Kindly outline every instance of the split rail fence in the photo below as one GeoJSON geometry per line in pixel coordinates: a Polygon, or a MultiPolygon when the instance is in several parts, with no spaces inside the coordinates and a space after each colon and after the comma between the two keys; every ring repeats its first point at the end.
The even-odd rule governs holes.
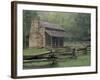
{"type": "Polygon", "coordinates": [[[65,47],[63,48],[58,48],[50,50],[49,51],[49,52],[39,55],[31,56],[24,56],[24,63],[35,62],[37,62],[40,61],[38,62],[45,61],[43,62],[48,61],[52,61],[52,64],[56,63],[58,59],[63,59],[64,57],[68,57],[73,59],[77,59],[78,56],[83,54],[84,55],[88,54],[88,52],[89,54],[91,50],[90,46],[84,46],[86,47],[76,49],[76,48],[65,47]]]}

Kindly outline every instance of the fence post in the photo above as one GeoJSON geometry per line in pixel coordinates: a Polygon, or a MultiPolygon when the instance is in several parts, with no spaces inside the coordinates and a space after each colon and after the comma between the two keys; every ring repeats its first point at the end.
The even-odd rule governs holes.
{"type": "Polygon", "coordinates": [[[56,64],[57,63],[56,58],[56,57],[55,53],[52,49],[49,56],[50,56],[50,60],[53,62],[50,64],[56,64]]]}
{"type": "Polygon", "coordinates": [[[77,57],[76,53],[76,49],[74,47],[72,50],[72,58],[76,59],[77,57]]]}
{"type": "Polygon", "coordinates": [[[84,50],[83,54],[87,54],[87,48],[89,47],[85,47],[84,50]]]}

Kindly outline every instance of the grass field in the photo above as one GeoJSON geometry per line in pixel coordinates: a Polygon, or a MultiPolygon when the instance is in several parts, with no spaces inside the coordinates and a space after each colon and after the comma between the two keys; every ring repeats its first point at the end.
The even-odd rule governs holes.
{"type": "Polygon", "coordinates": [[[90,55],[80,55],[80,57],[79,55],[77,59],[65,59],[61,61],[58,63],[59,67],[69,67],[82,66],[90,66],[90,55]]]}
{"type": "MultiPolygon", "coordinates": [[[[36,61],[32,60],[34,61],[25,62],[25,61],[24,59],[23,63],[24,61],[23,66],[24,69],[29,69],[42,68],[46,68],[61,67],[75,67],[86,66],[90,66],[91,65],[91,61],[90,52],[89,50],[88,54],[84,54],[78,55],[77,59],[70,58],[66,55],[67,56],[59,56],[63,58],[57,59],[55,64],[52,64],[52,60],[47,60],[41,61],[43,60],[36,61]]],[[[46,52],[47,52],[49,51],[45,48],[28,48],[23,50],[23,55],[26,56],[31,56],[40,55],[46,52]]],[[[77,48],[81,48],[88,44],[91,44],[88,42],[89,43],[77,42],[68,42],[64,43],[65,47],[66,45],[72,48],[73,47],[77,48]]]]}
{"type": "MultiPolygon", "coordinates": [[[[23,50],[23,55],[27,56],[28,54],[28,56],[35,55],[39,55],[44,53],[48,51],[48,49],[44,48],[28,48],[23,50]]],[[[76,48],[82,48],[86,45],[91,44],[88,42],[64,42],[64,46],[67,46],[71,48],[73,47],[76,48]]]]}
{"type": "Polygon", "coordinates": [[[45,48],[28,48],[23,50],[23,55],[26,56],[30,56],[33,55],[31,56],[36,55],[44,54],[42,53],[49,51],[45,48]]]}
{"type": "Polygon", "coordinates": [[[64,41],[64,46],[67,46],[77,48],[82,48],[86,46],[86,45],[90,45],[90,41],[77,41],[73,42],[75,41],[69,42],[71,41],[67,42],[69,41],[65,42],[64,41]]]}

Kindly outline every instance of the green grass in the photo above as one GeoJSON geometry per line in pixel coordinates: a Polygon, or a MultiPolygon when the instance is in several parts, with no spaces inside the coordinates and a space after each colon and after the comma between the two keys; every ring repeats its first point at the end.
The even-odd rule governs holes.
{"type": "Polygon", "coordinates": [[[64,42],[64,46],[67,46],[77,48],[83,48],[87,46],[85,45],[90,45],[90,42],[77,41],[75,43],[74,41],[72,42],[68,41],[70,42],[64,42]]]}
{"type": "Polygon", "coordinates": [[[23,55],[26,56],[36,55],[43,54],[43,53],[49,51],[45,48],[28,48],[23,50],[23,55]]]}
{"type": "Polygon", "coordinates": [[[90,56],[88,55],[80,55],[80,57],[79,55],[77,59],[65,59],[62,61],[58,63],[59,67],[69,67],[82,66],[89,66],[90,64],[90,56]]]}
{"type": "Polygon", "coordinates": [[[59,67],[75,67],[86,66],[90,66],[91,65],[90,56],[89,54],[85,55],[81,55],[76,58],[78,59],[74,59],[66,57],[65,57],[61,59],[58,59],[57,62],[58,63],[52,64],[51,65],[52,61],[48,61],[44,62],[40,61],[41,62],[36,62],[24,63],[24,69],[28,69],[41,68],[46,68],[59,67]]]}
{"type": "MultiPolygon", "coordinates": [[[[57,63],[53,64],[51,64],[52,62],[52,60],[46,61],[39,61],[41,62],[37,61],[33,61],[26,63],[24,63],[23,68],[26,69],[42,68],[46,68],[59,67],[75,67],[86,66],[90,66],[91,65],[91,61],[90,52],[87,53],[89,54],[82,54],[78,55],[77,59],[69,58],[67,57],[69,56],[59,56],[63,58],[61,59],[57,59],[57,63]]],[[[45,48],[28,48],[23,50],[23,55],[26,56],[31,56],[43,54],[44,53],[49,51],[45,48]]],[[[65,47],[66,46],[78,48],[81,48],[88,44],[89,43],[77,42],[71,42],[73,43],[69,42],[64,43],[65,47]]]]}

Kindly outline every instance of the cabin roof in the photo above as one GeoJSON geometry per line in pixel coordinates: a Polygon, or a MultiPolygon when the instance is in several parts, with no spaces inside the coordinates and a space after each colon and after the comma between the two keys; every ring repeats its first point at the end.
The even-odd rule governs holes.
{"type": "Polygon", "coordinates": [[[64,31],[64,30],[61,26],[57,24],[51,23],[44,21],[40,21],[40,26],[43,27],[51,29],[61,30],[64,31]]]}
{"type": "Polygon", "coordinates": [[[46,31],[50,36],[57,37],[64,37],[65,32],[63,31],[51,30],[46,30],[46,31]]]}

